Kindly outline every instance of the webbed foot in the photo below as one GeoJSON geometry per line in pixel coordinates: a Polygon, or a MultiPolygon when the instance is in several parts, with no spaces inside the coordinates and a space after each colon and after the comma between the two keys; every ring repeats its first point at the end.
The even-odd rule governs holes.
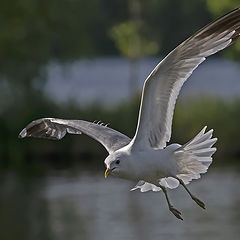
{"type": "Polygon", "coordinates": [[[170,206],[169,209],[177,218],[183,220],[183,218],[181,216],[181,212],[176,209],[172,206],[170,206]]]}
{"type": "Polygon", "coordinates": [[[197,198],[193,196],[192,198],[201,208],[205,209],[205,205],[204,202],[203,202],[197,198]]]}

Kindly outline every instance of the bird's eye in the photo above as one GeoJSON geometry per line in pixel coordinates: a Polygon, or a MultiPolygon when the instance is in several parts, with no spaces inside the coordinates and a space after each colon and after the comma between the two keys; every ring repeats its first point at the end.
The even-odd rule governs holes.
{"type": "Polygon", "coordinates": [[[119,164],[120,162],[120,160],[118,160],[117,159],[116,164],[119,164]]]}

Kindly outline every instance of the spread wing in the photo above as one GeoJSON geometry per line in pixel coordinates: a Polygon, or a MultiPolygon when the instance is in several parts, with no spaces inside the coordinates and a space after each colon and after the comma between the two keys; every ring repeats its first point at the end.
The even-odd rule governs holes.
{"type": "Polygon", "coordinates": [[[133,146],[138,147],[151,146],[149,147],[160,149],[165,147],[167,142],[170,140],[173,114],[176,100],[183,84],[188,78],[192,74],[193,70],[209,56],[225,48],[235,41],[239,37],[240,31],[240,7],[211,23],[186,40],[176,48],[169,54],[158,64],[145,81],[142,96],[137,129],[133,142],[133,146]]]}
{"type": "Polygon", "coordinates": [[[81,134],[83,133],[93,138],[102,144],[107,150],[110,153],[114,152],[119,149],[127,145],[131,140],[130,138],[123,134],[106,126],[81,120],[68,120],[53,118],[44,118],[33,121],[29,124],[20,132],[19,136],[20,138],[29,137],[45,138],[50,139],[59,140],[63,138],[67,133],[74,134],[81,134]]]}

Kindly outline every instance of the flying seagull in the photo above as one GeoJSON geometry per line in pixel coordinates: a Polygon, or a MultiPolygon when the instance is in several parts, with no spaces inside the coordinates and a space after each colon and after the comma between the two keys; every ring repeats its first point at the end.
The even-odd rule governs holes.
{"type": "Polygon", "coordinates": [[[200,178],[200,174],[206,173],[212,161],[212,155],[217,150],[213,146],[218,138],[212,138],[213,129],[206,132],[206,126],[191,140],[184,145],[176,144],[167,145],[171,136],[172,121],[175,103],[178,95],[183,84],[188,78],[192,74],[193,70],[209,56],[227,47],[237,40],[240,35],[240,9],[239,7],[206,26],[182,43],[165,57],[153,70],[145,81],[143,88],[136,132],[132,139],[121,133],[108,127],[98,123],[94,123],[81,120],[68,120],[53,118],[44,118],[33,121],[22,130],[19,135],[20,138],[31,137],[54,139],[58,140],[64,137],[66,133],[75,134],[79,134],[83,133],[93,138],[99,142],[105,147],[109,154],[105,161],[106,168],[105,177],[111,174],[118,177],[139,182],[132,190],[139,189],[141,192],[162,190],[166,198],[169,209],[177,218],[182,219],[181,212],[174,208],[169,199],[167,192],[167,188],[176,188],[181,184],[190,196],[200,207],[205,208],[205,204],[190,192],[186,185],[192,180],[200,178]]]}

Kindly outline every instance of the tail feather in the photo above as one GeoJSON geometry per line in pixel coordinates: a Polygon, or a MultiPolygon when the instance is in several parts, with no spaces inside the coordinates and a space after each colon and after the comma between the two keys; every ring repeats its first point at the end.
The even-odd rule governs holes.
{"type": "Polygon", "coordinates": [[[205,131],[206,127],[204,127],[202,131],[195,137],[189,142],[183,146],[185,147],[190,146],[192,147],[197,144],[201,143],[209,139],[211,139],[213,131],[213,129],[212,129],[205,133],[205,131]],[[201,136],[200,134],[201,132],[201,136]]]}
{"type": "Polygon", "coordinates": [[[192,153],[197,156],[199,157],[203,156],[204,157],[208,157],[208,156],[213,154],[216,150],[216,148],[206,148],[204,149],[196,150],[193,152],[192,153]]]}
{"type": "Polygon", "coordinates": [[[196,179],[200,178],[200,174],[207,172],[208,168],[212,162],[212,156],[216,150],[216,148],[212,147],[216,142],[218,138],[212,138],[213,130],[209,130],[209,131],[205,133],[207,127],[205,126],[200,132],[200,133],[187,143],[179,148],[175,150],[174,154],[175,154],[177,165],[177,177],[183,180],[185,184],[188,184],[192,179],[196,179]]]}
{"type": "Polygon", "coordinates": [[[186,146],[185,149],[186,150],[199,150],[205,148],[210,148],[216,143],[217,139],[218,138],[211,138],[213,139],[209,139],[203,142],[197,143],[199,144],[190,145],[186,146]]]}

